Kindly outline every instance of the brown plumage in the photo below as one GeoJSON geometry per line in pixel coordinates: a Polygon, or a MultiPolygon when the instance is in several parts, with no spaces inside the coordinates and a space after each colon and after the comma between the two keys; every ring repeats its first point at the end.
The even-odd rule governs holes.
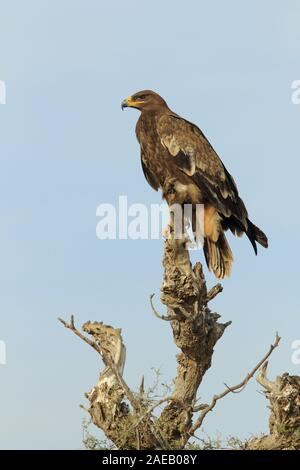
{"type": "MultiPolygon", "coordinates": [[[[182,118],[170,110],[163,98],[153,91],[146,90],[134,94],[122,102],[122,107],[132,107],[142,111],[136,126],[136,133],[141,149],[141,160],[143,171],[148,182],[155,190],[161,189],[164,197],[170,207],[173,203],[186,204],[204,204],[204,253],[209,270],[213,271],[216,276],[221,279],[230,274],[233,256],[224,233],[229,228],[234,235],[242,236],[245,232],[257,254],[256,241],[265,248],[269,245],[266,235],[249,220],[246,208],[242,200],[239,196],[237,187],[233,179],[212,147],[200,129],[192,123],[182,118]]],[[[193,215],[192,225],[194,231],[195,223],[193,215]]]]}

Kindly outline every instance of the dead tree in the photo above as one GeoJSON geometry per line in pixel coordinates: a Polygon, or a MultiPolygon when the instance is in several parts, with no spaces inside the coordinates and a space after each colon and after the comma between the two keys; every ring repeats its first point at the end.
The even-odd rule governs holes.
{"type": "MultiPolygon", "coordinates": [[[[118,449],[183,449],[201,426],[208,413],[213,410],[218,401],[228,394],[241,391],[264,363],[281,340],[277,335],[274,343],[264,357],[240,383],[234,386],[227,386],[223,392],[213,396],[209,404],[197,403],[197,392],[206,371],[210,368],[215,345],[231,322],[223,323],[219,322],[220,316],[209,309],[208,304],[222,289],[220,283],[208,291],[200,262],[192,267],[186,245],[187,240],[177,240],[170,238],[164,242],[164,255],[163,259],[164,275],[161,290],[161,300],[167,309],[166,315],[160,315],[154,308],[151,295],[151,306],[154,314],[162,320],[169,322],[175,343],[180,351],[176,358],[178,367],[173,390],[171,394],[159,401],[153,401],[145,394],[143,381],[138,392],[133,392],[127,385],[123,377],[126,350],[121,335],[121,330],[97,322],[93,323],[88,322],[83,325],[82,329],[86,336],[75,327],[73,316],[70,323],[59,320],[67,327],[96,350],[102,358],[105,368],[100,374],[98,383],[86,396],[89,402],[88,411],[94,424],[103,431],[118,449]],[[163,407],[161,413],[157,416],[158,407],[163,407]]],[[[284,422],[288,427],[291,422],[284,422]]]]}

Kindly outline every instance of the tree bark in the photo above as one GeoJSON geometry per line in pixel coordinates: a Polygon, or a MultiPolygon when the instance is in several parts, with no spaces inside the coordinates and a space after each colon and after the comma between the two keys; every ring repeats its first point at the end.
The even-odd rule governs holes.
{"type": "Polygon", "coordinates": [[[206,284],[201,264],[197,263],[192,269],[188,251],[183,240],[165,240],[163,264],[164,268],[164,276],[161,291],[161,300],[166,306],[172,329],[174,342],[181,351],[177,356],[177,373],[173,395],[174,400],[169,403],[163,411],[158,421],[158,425],[172,448],[183,448],[190,437],[190,432],[197,391],[205,373],[211,365],[215,344],[220,339],[230,322],[224,324],[218,323],[219,315],[213,312],[207,307],[208,299],[206,284]]]}

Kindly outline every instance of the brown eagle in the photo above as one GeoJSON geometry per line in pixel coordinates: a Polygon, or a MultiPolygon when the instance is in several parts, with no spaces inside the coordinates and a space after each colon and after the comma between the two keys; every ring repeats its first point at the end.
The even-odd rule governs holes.
{"type": "Polygon", "coordinates": [[[149,184],[156,190],[161,189],[164,197],[170,207],[174,203],[182,204],[204,204],[204,243],[203,248],[208,268],[220,279],[230,275],[233,256],[224,232],[230,229],[234,235],[241,236],[246,233],[257,255],[256,241],[267,249],[268,243],[266,235],[249,220],[247,211],[243,201],[239,196],[238,190],[234,180],[200,129],[194,124],[179,116],[170,109],[164,99],[153,91],[145,90],[136,93],[122,101],[122,108],[129,107],[138,109],[141,113],[136,126],[136,133],[141,149],[141,161],[144,174],[149,184]]]}

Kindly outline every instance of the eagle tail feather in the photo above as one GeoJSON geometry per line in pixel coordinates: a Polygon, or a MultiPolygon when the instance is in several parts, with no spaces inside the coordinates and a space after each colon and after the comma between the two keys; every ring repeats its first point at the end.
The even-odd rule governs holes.
{"type": "Polygon", "coordinates": [[[256,255],[257,253],[257,249],[256,242],[257,242],[266,249],[268,246],[268,239],[264,232],[256,226],[248,219],[247,220],[248,228],[246,232],[246,234],[250,241],[254,249],[256,255]]]}
{"type": "Polygon", "coordinates": [[[230,276],[232,263],[233,263],[233,255],[224,233],[222,230],[217,241],[213,241],[207,237],[204,240],[204,246],[203,246],[206,262],[209,270],[213,272],[217,278],[222,279],[226,277],[230,276]]]}

